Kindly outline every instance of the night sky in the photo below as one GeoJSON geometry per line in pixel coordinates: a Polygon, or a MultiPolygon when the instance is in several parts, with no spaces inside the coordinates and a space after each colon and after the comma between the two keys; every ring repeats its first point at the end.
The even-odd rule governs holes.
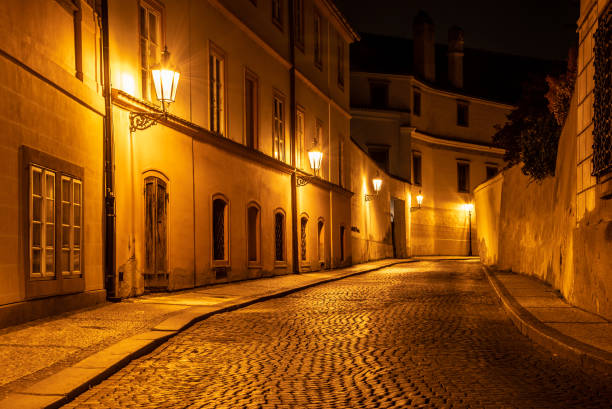
{"type": "Polygon", "coordinates": [[[469,47],[549,59],[566,59],[569,47],[577,42],[576,23],[579,13],[579,0],[379,0],[335,0],[336,4],[357,31],[403,37],[412,39],[412,20],[419,10],[425,10],[434,21],[436,32],[436,42],[447,43],[447,33],[450,26],[457,25],[464,30],[465,46],[469,47]]]}

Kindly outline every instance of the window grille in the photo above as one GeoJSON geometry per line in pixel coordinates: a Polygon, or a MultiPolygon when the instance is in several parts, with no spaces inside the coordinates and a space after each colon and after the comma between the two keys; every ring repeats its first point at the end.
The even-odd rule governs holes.
{"type": "Polygon", "coordinates": [[[306,248],[307,242],[307,232],[306,234],[308,220],[305,216],[301,220],[301,260],[306,261],[307,259],[307,246],[306,248]]]}
{"type": "Polygon", "coordinates": [[[213,242],[214,240],[213,252],[214,260],[225,260],[225,219],[226,203],[221,199],[215,199],[213,203],[213,242]]]}
{"type": "Polygon", "coordinates": [[[602,176],[612,171],[612,4],[607,9],[599,19],[598,28],[594,35],[595,44],[594,51],[595,56],[594,63],[594,113],[593,124],[593,176],[602,176]]]}
{"type": "Polygon", "coordinates": [[[281,212],[275,214],[275,261],[284,261],[284,250],[283,252],[284,244],[284,216],[281,212]]]}

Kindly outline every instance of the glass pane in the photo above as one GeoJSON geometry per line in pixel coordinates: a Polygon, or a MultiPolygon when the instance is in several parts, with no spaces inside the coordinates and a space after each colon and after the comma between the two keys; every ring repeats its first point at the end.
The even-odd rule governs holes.
{"type": "Polygon", "coordinates": [[[46,250],[45,263],[45,271],[47,275],[53,275],[54,273],[54,253],[53,249],[48,249],[46,250]]]}
{"type": "Polygon", "coordinates": [[[74,247],[78,247],[80,246],[81,238],[81,231],[79,227],[75,227],[74,230],[74,247]]]}
{"type": "Polygon", "coordinates": [[[46,198],[45,203],[45,221],[50,222],[54,222],[54,201],[46,198]]]}
{"type": "Polygon", "coordinates": [[[73,254],[73,270],[76,271],[80,271],[80,252],[79,250],[75,250],[73,254]]]}
{"type": "Polygon", "coordinates": [[[69,179],[62,179],[62,201],[69,202],[71,202],[71,184],[69,179]]]}
{"type": "Polygon", "coordinates": [[[70,221],[70,203],[62,203],[62,224],[66,224],[67,225],[71,224],[70,221]]]}
{"type": "Polygon", "coordinates": [[[53,174],[46,174],[45,177],[46,178],[45,185],[45,197],[53,199],[54,197],[54,192],[55,186],[54,184],[55,178],[53,174]]]}
{"type": "Polygon", "coordinates": [[[149,38],[153,43],[158,44],[157,35],[157,19],[155,15],[151,13],[149,13],[149,38]]]}
{"type": "Polygon", "coordinates": [[[41,250],[37,250],[35,248],[32,252],[32,273],[34,274],[38,273],[39,275],[41,271],[41,250]]]}
{"type": "Polygon", "coordinates": [[[74,208],[73,223],[74,226],[80,226],[81,224],[81,206],[76,206],[75,204],[74,208]]]}
{"type": "Polygon", "coordinates": [[[74,193],[73,191],[74,197],[74,203],[76,204],[80,204],[81,202],[81,183],[74,181],[74,193]]]}
{"type": "Polygon", "coordinates": [[[68,250],[63,250],[61,253],[61,261],[62,271],[70,271],[70,251],[68,250]]]}
{"type": "Polygon", "coordinates": [[[70,246],[70,229],[72,229],[68,226],[63,226],[62,229],[62,247],[65,248],[69,248],[70,246]]]}
{"type": "Polygon", "coordinates": [[[142,39],[140,41],[140,50],[141,56],[140,54],[141,60],[141,66],[143,70],[147,70],[148,68],[147,44],[146,40],[142,39]]]}
{"type": "Polygon", "coordinates": [[[32,220],[37,221],[42,221],[41,215],[42,211],[42,198],[37,197],[33,197],[32,200],[32,220]]]}
{"type": "Polygon", "coordinates": [[[37,195],[41,195],[42,189],[41,185],[42,181],[42,176],[40,172],[40,171],[33,169],[32,172],[32,188],[33,194],[37,195]]]}
{"type": "Polygon", "coordinates": [[[52,224],[47,224],[46,226],[45,239],[45,245],[49,247],[53,247],[54,245],[54,225],[52,224]]]}
{"type": "Polygon", "coordinates": [[[32,246],[40,247],[41,245],[42,237],[41,239],[42,231],[42,227],[40,223],[34,222],[33,221],[32,228],[32,246]]]}

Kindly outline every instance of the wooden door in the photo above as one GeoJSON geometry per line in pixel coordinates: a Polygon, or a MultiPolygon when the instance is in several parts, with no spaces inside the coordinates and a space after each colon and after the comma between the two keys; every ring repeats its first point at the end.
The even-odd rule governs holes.
{"type": "Polygon", "coordinates": [[[156,177],[147,177],[145,180],[145,272],[144,276],[146,289],[167,289],[168,285],[167,256],[167,206],[168,202],[167,185],[164,181],[156,177]]]}

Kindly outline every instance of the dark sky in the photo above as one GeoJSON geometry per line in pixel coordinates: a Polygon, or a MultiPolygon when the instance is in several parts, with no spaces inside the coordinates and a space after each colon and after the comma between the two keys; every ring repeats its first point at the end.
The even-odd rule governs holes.
{"type": "Polygon", "coordinates": [[[335,0],[336,4],[357,31],[412,38],[412,20],[420,9],[426,11],[434,21],[437,43],[447,43],[447,33],[450,26],[457,25],[464,30],[465,46],[469,47],[549,59],[565,59],[570,45],[576,42],[576,22],[579,12],[579,0],[335,0]]]}

